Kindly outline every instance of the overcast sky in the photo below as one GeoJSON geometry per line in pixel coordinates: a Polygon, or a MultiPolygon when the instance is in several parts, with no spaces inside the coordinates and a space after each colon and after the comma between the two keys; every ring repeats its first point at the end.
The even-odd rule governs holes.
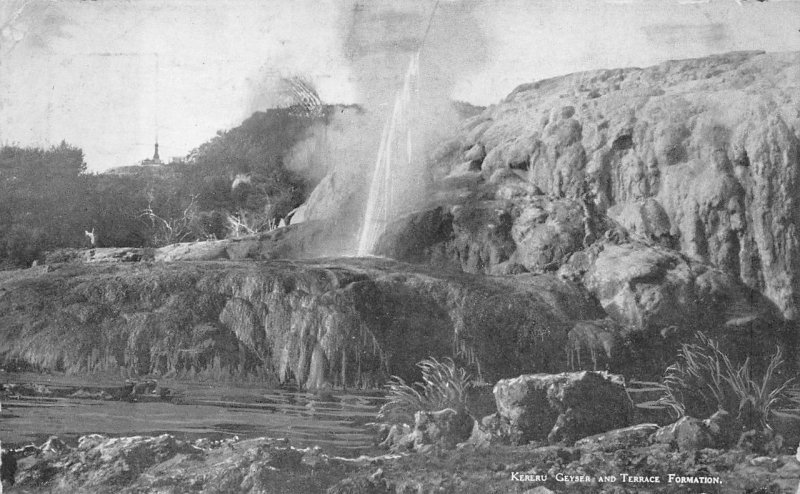
{"type": "MultiPolygon", "coordinates": [[[[363,103],[378,113],[396,89],[398,73],[421,39],[435,0],[285,0],[175,1],[121,0],[80,1],[0,0],[0,144],[55,144],[63,139],[84,149],[90,171],[134,163],[152,154],[152,145],[157,133],[163,157],[181,156],[222,130],[236,125],[253,112],[292,101],[282,78],[300,75],[313,83],[327,103],[363,103]]],[[[669,59],[693,57],[734,50],[757,49],[773,51],[800,50],[800,2],[793,0],[758,2],[727,0],[441,0],[424,50],[430,50],[430,63],[421,66],[442,81],[439,89],[451,97],[483,105],[498,101],[520,83],[587,69],[650,65],[669,59]]]]}

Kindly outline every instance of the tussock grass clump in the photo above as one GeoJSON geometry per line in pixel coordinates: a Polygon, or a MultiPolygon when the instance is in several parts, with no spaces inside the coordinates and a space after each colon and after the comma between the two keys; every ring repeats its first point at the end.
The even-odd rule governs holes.
{"type": "Polygon", "coordinates": [[[734,364],[722,350],[717,342],[699,332],[698,343],[682,344],[677,362],[666,369],[662,385],[663,395],[654,404],[669,408],[676,417],[689,416],[705,418],[719,410],[724,410],[736,417],[745,430],[758,430],[772,429],[770,422],[776,413],[800,419],[800,389],[792,386],[795,378],[786,378],[778,371],[784,363],[781,349],[777,348],[763,372],[756,376],[749,356],[742,364],[734,364]]]}
{"type": "Polygon", "coordinates": [[[401,377],[393,376],[385,386],[388,400],[381,408],[378,415],[379,419],[391,423],[413,423],[415,413],[419,411],[437,411],[447,408],[451,408],[459,412],[464,412],[467,408],[468,390],[473,384],[473,378],[466,370],[456,365],[452,359],[446,358],[440,362],[434,358],[428,358],[416,364],[422,370],[422,382],[407,384],[401,377]]]}

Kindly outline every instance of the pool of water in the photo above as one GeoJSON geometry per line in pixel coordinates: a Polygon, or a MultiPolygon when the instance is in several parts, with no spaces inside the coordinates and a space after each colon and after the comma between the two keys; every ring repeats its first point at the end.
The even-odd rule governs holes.
{"type": "MultiPolygon", "coordinates": [[[[70,442],[85,434],[96,433],[118,436],[170,433],[185,439],[237,437],[286,437],[297,447],[317,445],[332,454],[355,456],[373,449],[373,436],[366,424],[375,420],[375,415],[383,400],[379,394],[337,391],[321,394],[273,389],[250,385],[213,384],[173,382],[163,384],[175,393],[170,401],[136,402],[48,396],[40,394],[33,396],[5,396],[0,413],[0,440],[5,444],[16,446],[32,443],[39,444],[52,434],[70,442]]],[[[81,382],[72,378],[7,373],[0,376],[0,383],[22,383],[58,387],[62,396],[65,388],[77,390],[89,384],[95,387],[121,385],[117,383],[81,382]]]]}

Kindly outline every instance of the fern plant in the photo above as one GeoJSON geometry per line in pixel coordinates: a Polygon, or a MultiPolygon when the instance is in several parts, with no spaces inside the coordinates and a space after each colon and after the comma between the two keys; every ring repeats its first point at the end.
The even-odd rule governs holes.
{"type": "Polygon", "coordinates": [[[440,362],[434,358],[428,358],[416,364],[422,370],[422,382],[407,384],[401,377],[393,376],[385,386],[387,393],[387,400],[382,406],[378,415],[379,419],[391,423],[412,423],[414,419],[414,414],[419,411],[436,411],[448,408],[452,408],[460,412],[466,411],[467,407],[468,390],[473,385],[473,378],[464,369],[457,366],[452,359],[447,358],[440,362]]]}
{"type": "Polygon", "coordinates": [[[775,351],[762,375],[754,377],[749,357],[740,365],[734,364],[720,348],[717,342],[700,332],[698,336],[699,343],[681,345],[678,362],[667,368],[662,384],[663,394],[654,404],[668,408],[678,417],[684,416],[707,417],[719,410],[725,410],[737,417],[746,429],[771,429],[770,422],[774,414],[793,416],[800,419],[800,391],[792,386],[794,379],[781,377],[778,371],[784,363],[780,347],[775,351]]]}

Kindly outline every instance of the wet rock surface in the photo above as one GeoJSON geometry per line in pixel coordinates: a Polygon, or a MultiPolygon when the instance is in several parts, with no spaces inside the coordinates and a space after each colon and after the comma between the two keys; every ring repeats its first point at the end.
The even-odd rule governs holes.
{"type": "Polygon", "coordinates": [[[41,369],[71,373],[117,372],[124,376],[179,376],[212,378],[257,377],[271,384],[293,382],[308,389],[340,384],[367,387],[380,384],[390,373],[413,378],[414,364],[425,357],[451,355],[454,343],[481,363],[486,378],[493,380],[529,369],[566,370],[566,360],[561,358],[569,330],[577,320],[599,318],[602,309],[579,284],[548,275],[524,275],[512,278],[492,278],[428,269],[381,259],[327,261],[194,262],[58,265],[46,272],[12,272],[0,278],[0,354],[6,363],[21,363],[41,369]]]}

